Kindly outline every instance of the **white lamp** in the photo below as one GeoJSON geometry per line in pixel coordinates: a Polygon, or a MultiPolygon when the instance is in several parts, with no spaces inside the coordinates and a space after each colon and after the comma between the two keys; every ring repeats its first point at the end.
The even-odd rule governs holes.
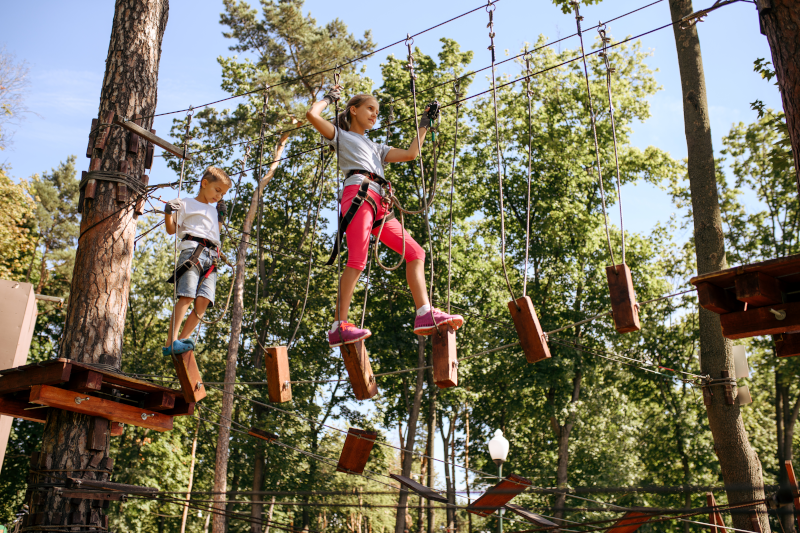
{"type": "Polygon", "coordinates": [[[503,436],[503,432],[500,429],[496,430],[493,438],[488,443],[489,452],[492,459],[498,466],[501,466],[506,460],[509,450],[509,441],[503,436]]]}

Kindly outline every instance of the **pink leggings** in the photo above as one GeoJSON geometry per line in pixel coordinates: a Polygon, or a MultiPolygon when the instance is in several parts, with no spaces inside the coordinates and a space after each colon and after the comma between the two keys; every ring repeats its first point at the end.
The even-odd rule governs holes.
{"type": "MultiPolygon", "coordinates": [[[[377,218],[369,205],[365,202],[358,211],[348,227],[346,232],[348,247],[348,258],[346,266],[359,270],[365,269],[369,252],[369,236],[370,230],[375,220],[380,220],[386,213],[386,207],[381,204],[381,198],[379,194],[370,189],[368,193],[378,206],[377,218]]],[[[402,253],[403,245],[403,230],[399,219],[392,219],[384,224],[380,240],[392,250],[398,253],[402,253]]],[[[405,231],[405,260],[409,262],[418,259],[425,260],[425,253],[421,246],[405,231]]],[[[345,187],[341,205],[342,215],[346,212],[360,188],[356,184],[345,187]]],[[[378,226],[371,233],[377,236],[380,230],[378,226]]]]}

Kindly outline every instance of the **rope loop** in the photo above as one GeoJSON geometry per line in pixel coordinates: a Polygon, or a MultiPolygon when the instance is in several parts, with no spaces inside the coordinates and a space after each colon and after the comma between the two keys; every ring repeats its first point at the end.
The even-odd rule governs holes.
{"type": "Polygon", "coordinates": [[[413,46],[414,42],[413,36],[412,38],[409,33],[408,35],[407,33],[407,38],[405,39],[404,44],[405,45],[408,47],[409,47],[413,46]]]}
{"type": "Polygon", "coordinates": [[[496,8],[495,4],[496,0],[487,0],[487,4],[486,8],[485,8],[488,13],[490,13],[490,19],[492,14],[496,8]]]}

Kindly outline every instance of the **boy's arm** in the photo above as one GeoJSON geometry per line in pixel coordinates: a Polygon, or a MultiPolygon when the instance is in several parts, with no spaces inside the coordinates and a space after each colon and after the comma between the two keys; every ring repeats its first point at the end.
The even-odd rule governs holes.
{"type": "Polygon", "coordinates": [[[174,235],[177,230],[177,220],[176,212],[180,207],[180,201],[176,199],[171,200],[165,204],[165,227],[168,235],[174,235]]]}

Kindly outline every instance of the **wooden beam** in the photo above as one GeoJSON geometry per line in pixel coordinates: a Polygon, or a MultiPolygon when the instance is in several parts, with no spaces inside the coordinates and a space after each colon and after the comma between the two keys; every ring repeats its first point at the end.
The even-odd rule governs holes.
{"type": "Polygon", "coordinates": [[[272,433],[252,427],[248,430],[248,434],[257,438],[270,442],[277,439],[279,437],[272,433]]]}
{"type": "Polygon", "coordinates": [[[490,488],[476,500],[468,506],[467,511],[474,514],[485,517],[490,515],[507,504],[517,495],[525,491],[533,482],[521,476],[515,474],[511,474],[494,486],[490,488]]]}
{"type": "Polygon", "coordinates": [[[404,486],[428,500],[447,504],[448,502],[446,497],[425,486],[418,483],[409,478],[396,474],[390,474],[391,478],[399,482],[404,486]]]}
{"type": "Polygon", "coordinates": [[[772,335],[774,343],[776,356],[781,358],[792,357],[800,355],[800,333],[781,333],[783,334],[772,335]]]}
{"type": "Polygon", "coordinates": [[[704,308],[718,314],[723,314],[743,310],[743,303],[738,301],[729,293],[725,289],[707,282],[702,282],[697,284],[699,305],[704,308]]]}
{"type": "Polygon", "coordinates": [[[438,388],[446,388],[453,387],[458,385],[457,348],[456,341],[456,332],[450,325],[444,325],[439,327],[439,331],[434,331],[431,337],[433,346],[432,355],[434,381],[438,388]]]}
{"type": "Polygon", "coordinates": [[[5,395],[27,389],[34,385],[44,384],[49,385],[61,384],[68,381],[71,375],[72,365],[64,360],[58,360],[51,363],[47,363],[40,366],[35,366],[29,365],[25,367],[20,367],[19,372],[9,373],[5,373],[0,379],[0,395],[5,395]]]}
{"type": "Polygon", "coordinates": [[[163,414],[175,417],[178,416],[193,416],[195,407],[195,403],[190,403],[186,402],[182,396],[176,396],[175,399],[175,404],[173,408],[162,412],[163,414]]]}
{"type": "Polygon", "coordinates": [[[85,392],[90,391],[97,391],[101,390],[103,382],[103,375],[97,372],[88,370],[79,370],[81,371],[72,372],[72,374],[66,388],[70,390],[85,392]]]}
{"type": "Polygon", "coordinates": [[[726,533],[725,525],[721,515],[719,512],[713,509],[717,505],[714,497],[712,493],[708,492],[706,495],[707,501],[707,506],[712,508],[709,515],[709,522],[714,525],[711,529],[711,533],[726,533]]]}
{"type": "Polygon", "coordinates": [[[0,397],[0,415],[4,415],[25,420],[34,422],[45,423],[49,409],[47,408],[35,408],[31,409],[31,404],[24,401],[20,401],[7,397],[0,397]]]}
{"type": "Polygon", "coordinates": [[[626,333],[641,330],[638,307],[630,269],[625,263],[607,267],[606,271],[615,326],[618,333],[626,333]]]}
{"type": "Polygon", "coordinates": [[[371,367],[364,340],[351,344],[343,344],[340,349],[350,380],[353,391],[357,400],[365,400],[371,398],[377,394],[378,390],[377,385],[371,367]]]}
{"type": "Polygon", "coordinates": [[[608,533],[632,533],[636,531],[651,519],[653,515],[635,511],[628,512],[608,530],[608,533]]]}
{"type": "Polygon", "coordinates": [[[149,393],[144,402],[144,408],[154,411],[165,411],[173,409],[175,406],[175,398],[174,394],[161,391],[163,392],[149,393]]]}
{"type": "Polygon", "coordinates": [[[84,500],[111,501],[120,501],[124,502],[127,501],[127,495],[119,492],[106,492],[70,490],[57,490],[57,495],[63,498],[68,498],[66,499],[74,498],[84,500]]]}
{"type": "Polygon", "coordinates": [[[362,474],[364,470],[378,433],[374,432],[350,427],[338,462],[337,471],[346,473],[357,474],[362,474]]]}
{"type": "Polygon", "coordinates": [[[181,392],[142,380],[134,378],[121,374],[100,369],[86,364],[70,361],[74,368],[84,369],[94,371],[103,375],[103,380],[105,384],[114,388],[118,388],[141,392],[142,393],[163,392],[172,393],[180,397],[181,392]]]}
{"type": "Polygon", "coordinates": [[[725,337],[731,339],[738,339],[764,335],[773,335],[783,333],[800,331],[800,302],[795,302],[752,309],[745,311],[731,313],[720,315],[722,330],[725,337]],[[779,320],[770,310],[784,311],[787,315],[783,320],[779,320]]]}
{"type": "Polygon", "coordinates": [[[191,156],[188,152],[184,153],[182,149],[155,135],[149,131],[139,126],[125,117],[114,116],[114,123],[119,125],[167,151],[180,158],[190,160],[191,156]]]}
{"type": "Polygon", "coordinates": [[[172,359],[182,390],[184,400],[188,403],[195,403],[206,397],[207,393],[205,388],[202,383],[202,377],[193,354],[192,350],[179,354],[172,354],[172,359]]]}
{"type": "Polygon", "coordinates": [[[112,401],[92,396],[85,393],[78,393],[46,385],[36,385],[31,388],[30,402],[55,408],[92,416],[101,417],[114,422],[121,422],[162,432],[172,430],[173,426],[173,421],[172,417],[133,406],[112,401]]]}
{"type": "Polygon", "coordinates": [[[517,333],[528,363],[534,363],[551,357],[547,342],[530,297],[524,296],[516,301],[508,302],[508,307],[512,316],[517,333]]]}
{"type": "Polygon", "coordinates": [[[507,503],[505,508],[513,512],[524,519],[532,523],[545,527],[557,527],[557,524],[553,523],[541,516],[515,504],[507,503]]]}
{"type": "Polygon", "coordinates": [[[290,380],[290,370],[288,360],[288,350],[286,346],[274,346],[265,348],[265,369],[268,385],[268,393],[270,401],[274,403],[283,403],[291,400],[292,394],[290,380]]]}
{"type": "Polygon", "coordinates": [[[762,272],[750,272],[735,278],[735,289],[737,299],[748,304],[749,306],[758,307],[783,303],[781,284],[779,280],[773,277],[767,275],[762,272]]]}
{"type": "Polygon", "coordinates": [[[71,489],[79,489],[83,488],[90,489],[98,489],[118,492],[126,494],[155,493],[159,492],[159,489],[151,487],[130,485],[99,480],[90,480],[88,479],[67,477],[66,486],[71,489]]]}

